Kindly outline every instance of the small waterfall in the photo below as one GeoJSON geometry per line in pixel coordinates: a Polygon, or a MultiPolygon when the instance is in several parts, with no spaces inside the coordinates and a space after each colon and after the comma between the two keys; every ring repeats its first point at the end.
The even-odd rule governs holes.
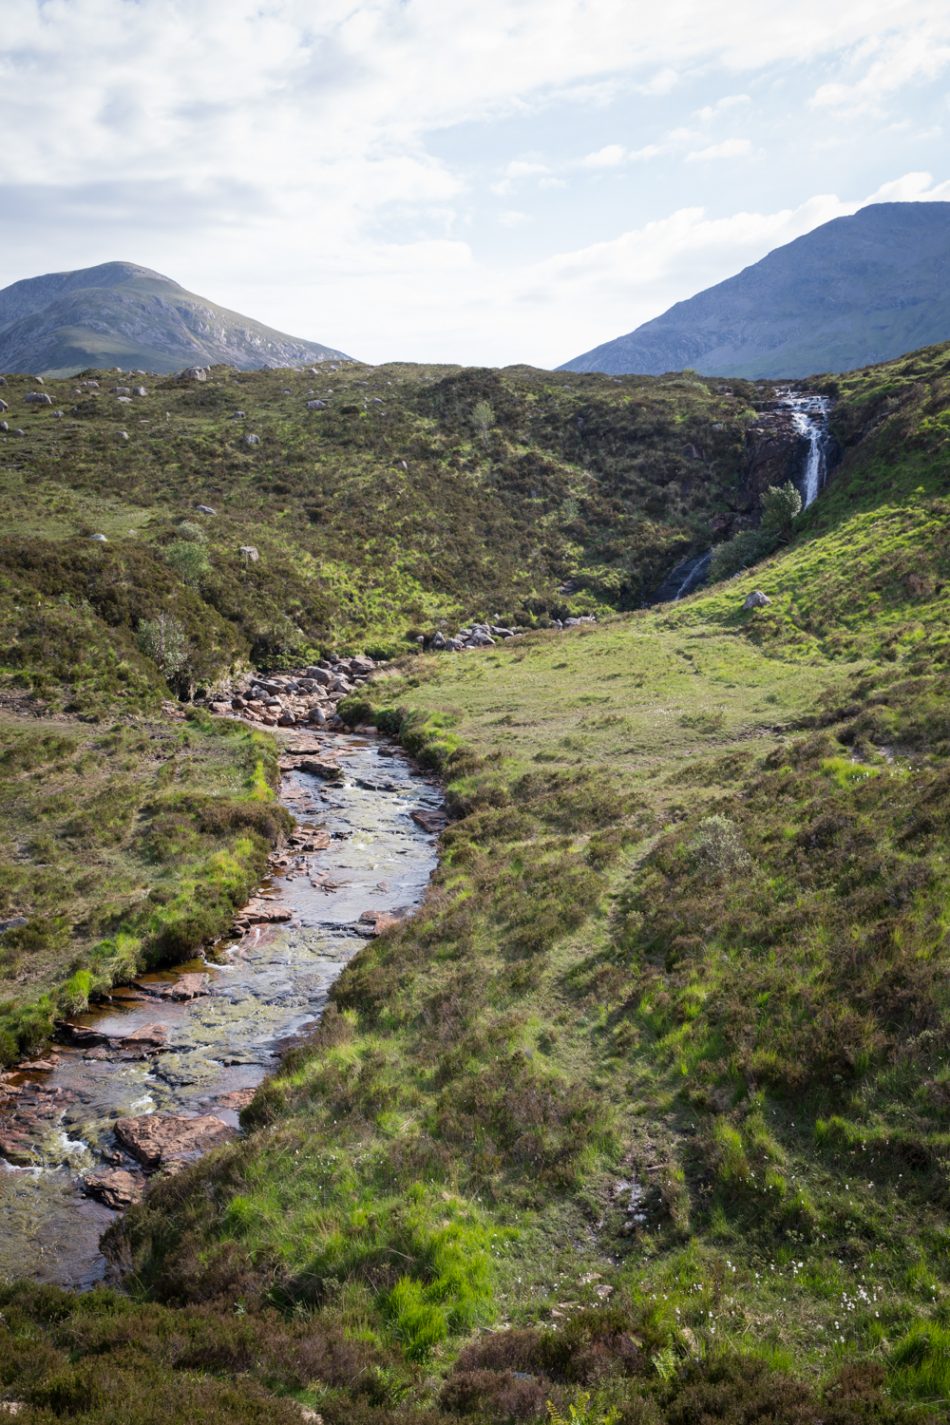
{"type": "Polygon", "coordinates": [[[830,407],[829,398],[820,395],[800,393],[789,389],[781,393],[781,401],[791,412],[794,425],[798,433],[808,441],[808,449],[799,482],[799,487],[805,510],[814,502],[824,485],[827,472],[827,459],[829,443],[828,419],[830,407]]]}
{"type": "Polygon", "coordinates": [[[707,579],[712,557],[712,549],[681,561],[672,569],[649,600],[648,605],[676,601],[691,593],[707,579]]]}

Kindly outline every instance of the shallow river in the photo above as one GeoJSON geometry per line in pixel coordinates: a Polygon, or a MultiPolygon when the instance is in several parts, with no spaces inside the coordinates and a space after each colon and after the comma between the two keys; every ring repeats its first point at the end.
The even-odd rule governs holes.
{"type": "Polygon", "coordinates": [[[146,1025],[162,1024],[168,1031],[167,1048],[144,1059],[128,1059],[111,1049],[56,1045],[52,1071],[32,1071],[12,1077],[19,1092],[0,1115],[0,1129],[29,1122],[30,1166],[13,1167],[0,1157],[0,1278],[19,1277],[86,1288],[104,1277],[108,1266],[99,1249],[99,1238],[116,1214],[84,1193],[82,1179],[102,1167],[138,1168],[118,1150],[112,1126],[117,1118],[157,1111],[191,1115],[214,1114],[236,1127],[239,1091],[253,1089],[275,1065],[281,1048],[319,1017],[333,981],[365,941],[359,934],[360,916],[368,910],[402,914],[419,904],[436,862],[435,837],[412,820],[412,811],[440,811],[441,793],[392,746],[372,735],[327,735],[323,747],[343,768],[343,781],[332,785],[297,770],[285,774],[281,796],[300,823],[326,829],[329,847],[298,858],[266,888],[293,916],[287,924],[259,926],[222,944],[212,958],[139,979],[146,993],[133,990],[75,1020],[117,1040],[146,1025]],[[156,996],[184,974],[207,973],[207,993],[184,1003],[156,996]]]}

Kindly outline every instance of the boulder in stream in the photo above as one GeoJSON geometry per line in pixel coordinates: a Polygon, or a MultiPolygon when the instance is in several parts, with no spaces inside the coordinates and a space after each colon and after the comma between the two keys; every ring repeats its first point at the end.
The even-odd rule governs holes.
{"type": "Polygon", "coordinates": [[[114,1126],[115,1135],[120,1144],[148,1170],[179,1168],[234,1136],[234,1130],[213,1114],[194,1117],[169,1113],[154,1113],[118,1119],[114,1126]]]}

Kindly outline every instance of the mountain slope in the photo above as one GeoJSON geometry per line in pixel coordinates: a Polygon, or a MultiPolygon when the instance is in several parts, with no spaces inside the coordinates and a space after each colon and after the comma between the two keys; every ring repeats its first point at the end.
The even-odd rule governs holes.
{"type": "Polygon", "coordinates": [[[691,368],[705,374],[756,377],[791,377],[822,371],[847,370],[882,361],[950,337],[950,202],[873,204],[851,217],[836,219],[778,249],[734,277],[676,305],[661,316],[566,363],[561,369],[580,372],[655,373],[691,368]]]}
{"type": "Polygon", "coordinates": [[[346,359],[341,351],[286,335],[189,292],[167,277],[130,263],[110,262],[96,267],[26,279],[0,291],[0,371],[64,375],[90,367],[173,372],[192,365],[230,364],[240,369],[299,365],[333,359],[346,359]]]}

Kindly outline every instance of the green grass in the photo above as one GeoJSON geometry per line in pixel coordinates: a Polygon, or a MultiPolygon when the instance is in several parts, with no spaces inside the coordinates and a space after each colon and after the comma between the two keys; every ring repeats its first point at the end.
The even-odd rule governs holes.
{"type": "Polygon", "coordinates": [[[267,849],[285,824],[272,790],[277,770],[272,742],[248,729],[195,716],[183,723],[122,722],[109,727],[7,714],[0,717],[0,918],[24,917],[27,922],[0,935],[0,1060],[7,1061],[41,1045],[57,1016],[83,1008],[91,996],[148,965],[182,958],[228,928],[234,909],[245,899],[265,869],[267,849]]]}
{"type": "MultiPolygon", "coordinates": [[[[557,1420],[673,1425],[699,1420],[849,1425],[942,1418],[950,1305],[946,1038],[950,703],[947,683],[948,355],[940,349],[837,381],[843,461],[826,496],[797,523],[791,544],[758,568],[677,605],[465,655],[409,658],[348,706],[352,722],[371,717],[445,777],[452,813],[439,870],[420,913],[368,945],[343,972],[319,1028],[262,1087],[245,1115],[246,1136],[154,1190],[112,1239],[132,1268],[144,1340],[169,1305],[176,1320],[255,1321],[270,1353],[269,1313],[366,1354],[345,1380],[323,1360],[308,1379],[271,1365],[223,1364],[284,1398],[295,1390],[329,1422],[557,1420]],[[772,599],[764,610],[741,609],[755,586],[772,599]]],[[[74,1338],[77,1307],[56,1299],[51,1325],[28,1295],[22,1331],[57,1353],[74,1338]]],[[[454,419],[452,402],[487,398],[479,373],[432,383],[442,422],[454,419]]],[[[45,1358],[24,1390],[46,1408],[50,1376],[66,1368],[45,1358]]],[[[169,1392],[180,1388],[181,1356],[167,1346],[159,1358],[169,1392]]],[[[100,1353],[99,1370],[131,1370],[113,1335],[100,1353]]],[[[85,1310],[99,1323],[114,1307],[93,1296],[85,1310]]],[[[27,1378],[22,1343],[9,1367],[27,1378]]],[[[496,417],[508,397],[491,385],[496,417]]]]}
{"type": "Polygon", "coordinates": [[[394,365],[377,369],[349,365],[334,373],[216,371],[200,386],[175,377],[149,378],[149,395],[125,407],[110,392],[116,377],[101,372],[98,392],[65,380],[47,382],[54,408],[23,407],[27,378],[10,375],[4,394],[27,437],[0,439],[0,519],[13,533],[0,541],[0,630],[6,651],[0,675],[50,701],[70,700],[84,711],[106,711],[115,704],[154,706],[163,682],[139,646],[136,632],[160,609],[178,621],[189,648],[181,687],[212,682],[236,665],[292,663],[329,648],[404,650],[419,632],[481,616],[531,624],[550,614],[637,606],[681,554],[710,540],[713,520],[725,530],[754,518],[756,501],[743,446],[756,390],[744,383],[572,376],[517,368],[496,372],[394,365]],[[323,411],[306,410],[311,391],[327,401],[323,411]],[[239,548],[252,544],[259,560],[246,564],[239,548]],[[198,503],[218,510],[213,518],[195,513],[198,503]],[[261,436],[257,448],[243,444],[247,431],[261,436]]]}

